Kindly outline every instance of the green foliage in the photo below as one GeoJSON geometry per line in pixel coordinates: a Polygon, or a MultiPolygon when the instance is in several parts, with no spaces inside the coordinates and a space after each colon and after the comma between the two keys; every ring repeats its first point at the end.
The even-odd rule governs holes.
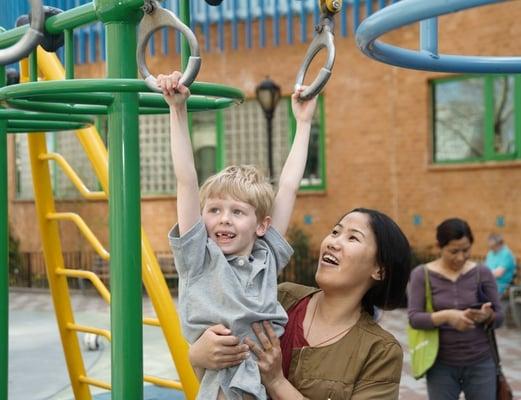
{"type": "Polygon", "coordinates": [[[310,239],[308,234],[298,226],[294,226],[289,229],[287,233],[287,238],[295,253],[279,278],[279,282],[289,281],[310,286],[316,286],[315,280],[314,278],[316,271],[318,259],[318,251],[313,251],[310,247],[310,239]]]}
{"type": "Polygon", "coordinates": [[[437,258],[437,256],[433,253],[431,249],[427,248],[412,248],[411,251],[411,267],[414,268],[419,265],[425,264],[437,258]]]}
{"type": "Polygon", "coordinates": [[[19,249],[19,240],[14,237],[11,233],[11,230],[9,229],[9,273],[11,277],[16,274],[17,274],[21,266],[21,255],[19,249]]]}

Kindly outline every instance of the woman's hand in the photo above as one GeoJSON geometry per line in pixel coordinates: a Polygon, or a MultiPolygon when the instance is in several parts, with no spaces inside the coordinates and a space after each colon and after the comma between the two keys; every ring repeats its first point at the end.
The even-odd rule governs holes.
{"type": "Polygon", "coordinates": [[[494,312],[492,307],[492,303],[488,302],[482,305],[480,309],[470,309],[465,310],[466,316],[476,323],[481,324],[486,323],[493,319],[494,312]]]}
{"type": "Polygon", "coordinates": [[[468,314],[469,309],[467,310],[462,310],[452,309],[450,310],[445,310],[447,314],[447,320],[446,322],[459,331],[466,331],[475,328],[475,323],[468,314]]]}
{"type": "Polygon", "coordinates": [[[245,344],[240,344],[239,338],[231,335],[231,331],[221,324],[208,328],[199,338],[199,339],[190,346],[189,355],[191,364],[196,368],[211,369],[216,370],[236,366],[249,356],[249,347],[245,344]]]}
{"type": "Polygon", "coordinates": [[[162,92],[166,102],[172,107],[179,106],[184,106],[187,100],[190,95],[190,92],[188,88],[179,82],[182,75],[179,71],[174,71],[172,74],[168,75],[159,74],[156,81],[157,85],[162,92]]]}
{"type": "Polygon", "coordinates": [[[280,346],[280,342],[271,325],[268,321],[264,321],[262,325],[258,322],[251,325],[260,343],[260,346],[250,338],[245,338],[244,342],[248,345],[250,349],[258,358],[258,364],[261,375],[262,382],[269,393],[277,386],[286,381],[282,369],[282,354],[280,346]]]}
{"type": "Polygon", "coordinates": [[[295,92],[292,96],[292,107],[294,116],[297,121],[311,123],[313,118],[316,106],[317,100],[317,96],[316,96],[309,100],[303,101],[299,99],[299,95],[306,89],[306,86],[301,86],[295,90],[295,92]]]}

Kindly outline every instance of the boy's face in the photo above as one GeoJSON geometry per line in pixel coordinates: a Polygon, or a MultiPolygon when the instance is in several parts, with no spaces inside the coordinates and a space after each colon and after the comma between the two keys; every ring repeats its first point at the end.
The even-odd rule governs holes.
{"type": "Polygon", "coordinates": [[[255,212],[255,208],[251,205],[247,203],[228,196],[221,198],[208,198],[205,203],[202,212],[202,216],[209,236],[222,250],[225,255],[250,256],[255,241],[258,236],[263,236],[269,225],[270,218],[266,217],[263,221],[258,221],[255,212]]]}

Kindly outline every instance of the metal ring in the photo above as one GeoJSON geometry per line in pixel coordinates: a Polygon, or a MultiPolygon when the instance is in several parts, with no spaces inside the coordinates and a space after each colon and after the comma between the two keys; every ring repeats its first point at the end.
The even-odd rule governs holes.
{"type": "Polygon", "coordinates": [[[43,33],[45,16],[43,7],[42,0],[29,0],[31,8],[31,18],[30,27],[16,44],[4,49],[0,49],[0,65],[6,65],[17,61],[27,56],[43,39],[43,33]]]}
{"type": "Polygon", "coordinates": [[[446,55],[437,53],[437,29],[426,29],[428,36],[427,40],[422,40],[422,51],[416,51],[405,49],[387,44],[377,40],[382,35],[400,27],[420,21],[428,27],[429,19],[432,21],[438,16],[488,4],[501,2],[506,0],[460,0],[456,1],[438,0],[405,0],[384,8],[367,18],[361,23],[356,32],[356,43],[363,53],[376,60],[395,66],[420,70],[444,72],[479,73],[521,73],[521,57],[495,57],[446,55]]]}
{"type": "Polygon", "coordinates": [[[171,11],[161,7],[157,1],[151,0],[152,11],[150,13],[146,12],[139,26],[137,54],[137,58],[139,71],[147,86],[153,91],[160,92],[157,86],[156,79],[150,72],[146,64],[145,55],[146,46],[153,33],[162,28],[167,27],[171,27],[177,30],[184,35],[190,48],[190,56],[186,67],[180,80],[183,85],[190,86],[195,79],[199,71],[201,65],[201,61],[198,42],[193,32],[171,11]]]}
{"type": "Polygon", "coordinates": [[[324,48],[327,49],[327,59],[325,65],[320,71],[315,79],[300,95],[300,99],[307,100],[319,94],[330,78],[335,59],[335,55],[334,36],[329,26],[325,25],[320,33],[315,36],[309,47],[302,64],[297,74],[296,83],[296,87],[302,86],[306,74],[310,64],[313,59],[320,50],[324,48]]]}

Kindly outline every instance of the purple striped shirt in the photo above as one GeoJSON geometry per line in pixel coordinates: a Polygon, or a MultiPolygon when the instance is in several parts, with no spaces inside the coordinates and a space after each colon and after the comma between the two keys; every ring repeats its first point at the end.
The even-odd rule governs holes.
{"type": "MultiPolygon", "coordinates": [[[[478,275],[488,301],[492,302],[496,315],[494,326],[498,327],[503,321],[503,314],[500,303],[495,279],[490,270],[484,266],[479,265],[462,274],[453,282],[437,272],[429,270],[429,279],[431,288],[434,311],[449,309],[456,309],[463,310],[478,302],[477,290],[478,286],[478,275]]],[[[447,324],[439,326],[439,338],[440,344],[438,354],[438,360],[453,366],[467,366],[491,356],[488,340],[485,332],[482,326],[478,325],[473,329],[462,332],[447,324]]],[[[409,285],[408,300],[408,310],[409,322],[414,329],[431,329],[435,327],[430,313],[425,312],[425,282],[423,264],[412,271],[409,285]]]]}

